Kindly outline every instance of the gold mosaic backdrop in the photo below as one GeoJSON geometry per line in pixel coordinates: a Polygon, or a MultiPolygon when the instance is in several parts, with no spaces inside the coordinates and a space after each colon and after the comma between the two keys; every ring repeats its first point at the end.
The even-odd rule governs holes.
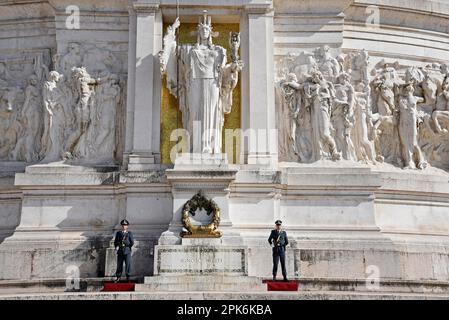
{"type": "MultiPolygon", "coordinates": [[[[170,151],[177,143],[170,141],[170,135],[172,131],[178,128],[182,128],[182,115],[177,106],[177,98],[171,95],[166,87],[166,78],[164,77],[162,85],[161,102],[161,159],[163,164],[171,164],[170,155],[170,151]]],[[[241,128],[240,107],[241,88],[239,79],[237,86],[233,92],[233,102],[231,114],[225,115],[225,119],[223,133],[223,144],[222,149],[225,153],[224,142],[225,142],[224,133],[226,129],[237,129],[241,128]]],[[[219,33],[217,37],[213,38],[214,44],[219,45],[227,49],[228,61],[229,63],[231,60],[229,46],[229,35],[230,31],[239,32],[239,24],[213,24],[213,31],[219,33]]],[[[179,32],[179,44],[197,43],[196,32],[197,24],[181,24],[179,32]]],[[[234,158],[229,157],[229,163],[235,163],[236,159],[235,156],[239,149],[239,145],[234,145],[234,158]]],[[[168,25],[164,24],[164,33],[168,25]]]]}

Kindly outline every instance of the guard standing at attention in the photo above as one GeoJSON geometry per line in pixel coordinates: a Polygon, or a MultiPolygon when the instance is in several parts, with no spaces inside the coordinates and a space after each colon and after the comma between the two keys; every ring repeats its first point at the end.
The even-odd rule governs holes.
{"type": "Polygon", "coordinates": [[[273,281],[277,280],[276,279],[277,272],[279,261],[280,259],[284,281],[288,281],[285,263],[285,249],[288,244],[288,239],[286,231],[282,230],[281,225],[282,227],[282,221],[278,219],[275,223],[275,229],[271,231],[268,241],[273,247],[272,249],[273,263],[273,281]]]}
{"type": "Polygon", "coordinates": [[[117,254],[117,261],[116,278],[115,282],[118,282],[120,280],[123,270],[123,263],[125,263],[125,269],[126,279],[128,282],[131,274],[132,261],[131,256],[132,247],[134,243],[133,233],[128,230],[129,226],[129,222],[125,219],[120,222],[122,230],[117,232],[115,237],[114,244],[115,249],[117,254]]]}

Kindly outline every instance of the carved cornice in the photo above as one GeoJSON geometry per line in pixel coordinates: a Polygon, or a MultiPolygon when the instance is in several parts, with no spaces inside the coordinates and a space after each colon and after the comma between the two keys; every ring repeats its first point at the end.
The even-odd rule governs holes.
{"type": "Polygon", "coordinates": [[[132,4],[132,8],[137,14],[148,13],[156,13],[159,9],[160,6],[159,3],[151,2],[152,3],[146,2],[135,2],[132,4]]]}
{"type": "Polygon", "coordinates": [[[246,13],[251,14],[258,14],[262,15],[264,14],[273,13],[274,11],[273,3],[270,1],[271,2],[259,3],[251,3],[244,6],[244,9],[246,13]]]}

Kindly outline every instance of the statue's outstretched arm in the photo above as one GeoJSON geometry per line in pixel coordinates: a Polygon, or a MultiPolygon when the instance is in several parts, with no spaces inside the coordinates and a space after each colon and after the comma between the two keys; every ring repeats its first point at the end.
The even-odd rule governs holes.
{"type": "Polygon", "coordinates": [[[179,28],[180,24],[179,18],[176,18],[175,22],[167,28],[167,32],[163,40],[163,50],[159,54],[161,73],[163,74],[167,73],[167,70],[170,70],[170,64],[176,64],[174,57],[176,54],[177,43],[176,42],[176,30],[179,28]]]}

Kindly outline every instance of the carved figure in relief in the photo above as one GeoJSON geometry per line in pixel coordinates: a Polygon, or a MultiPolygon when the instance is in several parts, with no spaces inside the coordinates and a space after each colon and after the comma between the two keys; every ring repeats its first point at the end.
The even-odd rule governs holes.
{"type": "Polygon", "coordinates": [[[97,84],[98,79],[94,79],[89,75],[84,67],[79,68],[73,68],[72,71],[71,81],[73,90],[76,94],[76,99],[74,111],[75,121],[75,127],[67,140],[66,149],[72,156],[77,158],[87,156],[89,153],[89,144],[93,141],[87,141],[85,134],[87,131],[92,119],[91,109],[92,97],[94,93],[93,86],[97,84]]]}
{"type": "Polygon", "coordinates": [[[376,129],[375,124],[374,126],[370,108],[370,87],[361,82],[356,86],[354,109],[354,141],[358,159],[367,162],[376,163],[376,160],[383,160],[376,156],[375,148],[374,144],[370,138],[370,131],[375,131],[376,129]]]}
{"type": "Polygon", "coordinates": [[[355,149],[351,137],[351,133],[354,121],[354,89],[350,82],[350,75],[344,72],[340,74],[337,78],[338,83],[335,86],[335,96],[333,100],[332,117],[332,123],[335,130],[335,138],[338,148],[342,153],[342,158],[349,160],[356,160],[355,149]]]}
{"type": "Polygon", "coordinates": [[[359,74],[359,78],[358,80],[365,84],[368,84],[370,80],[369,77],[368,69],[369,63],[369,56],[368,52],[364,49],[363,49],[356,55],[355,56],[353,61],[354,71],[358,72],[359,74]]]}
{"type": "Polygon", "coordinates": [[[95,141],[95,144],[93,152],[98,157],[104,159],[104,161],[114,158],[115,146],[115,136],[116,132],[115,128],[116,120],[116,107],[119,101],[120,93],[119,79],[117,75],[113,74],[107,74],[98,80],[99,87],[98,88],[98,94],[97,105],[95,109],[95,114],[93,115],[94,125],[91,131],[94,136],[90,138],[95,141]]]}
{"type": "Polygon", "coordinates": [[[76,67],[80,67],[82,64],[82,59],[81,48],[78,43],[69,43],[68,48],[68,52],[61,57],[57,56],[57,63],[56,67],[58,71],[59,69],[68,80],[72,72],[72,68],[76,67]]]}
{"type": "Polygon", "coordinates": [[[441,127],[440,121],[443,120],[447,123],[449,123],[449,75],[447,75],[442,84],[442,89],[437,98],[435,110],[432,113],[432,119],[437,133],[447,133],[449,129],[441,127]]]}
{"type": "Polygon", "coordinates": [[[298,82],[296,75],[293,73],[289,73],[287,77],[286,81],[281,83],[281,88],[283,92],[285,100],[288,110],[288,117],[289,121],[288,128],[288,133],[289,143],[292,147],[294,153],[298,155],[298,149],[296,143],[296,139],[297,119],[300,108],[301,101],[300,90],[301,86],[298,82]]]}
{"type": "Polygon", "coordinates": [[[28,80],[28,85],[25,91],[25,101],[21,110],[20,119],[23,130],[23,134],[17,143],[17,144],[13,153],[13,158],[23,160],[27,162],[35,162],[39,160],[41,145],[41,141],[43,126],[43,115],[42,94],[42,90],[39,86],[39,81],[37,75],[31,75],[28,80]]]}
{"type": "Polygon", "coordinates": [[[436,68],[436,66],[432,66],[428,65],[423,70],[424,78],[421,83],[424,99],[424,104],[434,106],[437,100],[437,95],[441,87],[442,83],[437,77],[434,67],[436,68]]]}
{"type": "Polygon", "coordinates": [[[391,67],[387,67],[382,74],[373,81],[374,88],[378,94],[377,106],[378,112],[381,116],[391,116],[395,108],[395,95],[394,90],[396,82],[396,73],[395,69],[391,67]]]}
{"type": "Polygon", "coordinates": [[[6,104],[8,113],[13,111],[13,105],[17,95],[20,90],[21,89],[15,86],[11,86],[7,80],[12,78],[13,77],[8,74],[8,71],[5,63],[1,62],[0,63],[0,104],[3,100],[6,104]]]}
{"type": "Polygon", "coordinates": [[[409,168],[413,168],[424,169],[427,165],[418,142],[418,124],[417,103],[422,103],[425,99],[415,96],[414,95],[414,89],[413,84],[409,83],[404,86],[402,95],[399,99],[397,112],[399,119],[398,125],[400,141],[401,141],[402,155],[404,167],[409,168]]]}
{"type": "Polygon", "coordinates": [[[323,159],[326,155],[326,148],[328,151],[332,160],[337,160],[341,159],[341,154],[337,150],[335,141],[331,134],[331,128],[330,116],[332,101],[335,92],[334,87],[331,82],[325,80],[320,71],[314,70],[311,77],[304,85],[304,91],[305,97],[308,101],[308,105],[311,111],[311,120],[313,132],[313,140],[316,160],[323,159]]]}
{"type": "Polygon", "coordinates": [[[44,156],[42,162],[45,163],[57,161],[61,160],[64,146],[64,125],[65,121],[64,104],[66,102],[64,92],[59,88],[59,83],[64,78],[56,71],[51,71],[49,74],[49,79],[44,84],[43,92],[44,114],[44,132],[42,138],[42,152],[44,156]]]}
{"type": "Polygon", "coordinates": [[[331,55],[329,46],[325,45],[325,46],[320,47],[315,50],[315,59],[319,67],[319,69],[323,76],[326,80],[333,81],[336,77],[342,70],[340,70],[340,66],[337,60],[331,55]]]}

